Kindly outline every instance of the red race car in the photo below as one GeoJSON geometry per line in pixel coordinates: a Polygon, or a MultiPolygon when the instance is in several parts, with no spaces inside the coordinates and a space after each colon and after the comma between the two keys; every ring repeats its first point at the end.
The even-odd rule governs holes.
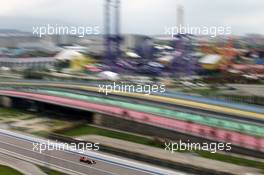
{"type": "Polygon", "coordinates": [[[81,156],[80,158],[80,162],[83,162],[89,164],[96,164],[96,162],[95,161],[88,158],[89,157],[81,156]]]}

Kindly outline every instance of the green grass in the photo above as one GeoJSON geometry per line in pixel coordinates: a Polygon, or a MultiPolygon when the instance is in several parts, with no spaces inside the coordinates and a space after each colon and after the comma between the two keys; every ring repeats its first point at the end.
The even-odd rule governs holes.
{"type": "Polygon", "coordinates": [[[0,175],[23,175],[23,174],[16,170],[7,166],[1,165],[0,166],[0,175]]]}
{"type": "Polygon", "coordinates": [[[65,173],[54,170],[51,169],[46,167],[40,166],[39,167],[42,171],[48,175],[68,175],[66,174],[65,173]]]}
{"type": "Polygon", "coordinates": [[[182,90],[182,92],[187,93],[192,93],[201,94],[199,95],[205,96],[216,95],[219,91],[218,89],[214,89],[208,88],[206,89],[186,89],[182,90]]]}
{"type": "Polygon", "coordinates": [[[45,131],[38,131],[36,132],[31,132],[31,134],[42,137],[44,137],[44,138],[49,136],[49,133],[45,131]]]}
{"type": "Polygon", "coordinates": [[[74,136],[89,135],[93,134],[94,135],[99,135],[108,137],[113,138],[119,139],[136,143],[152,146],[158,147],[162,147],[162,144],[159,143],[153,139],[148,138],[130,134],[125,133],[116,131],[109,130],[83,124],[83,125],[77,127],[67,131],[60,133],[68,136],[74,136]]]}
{"type": "Polygon", "coordinates": [[[10,108],[0,108],[0,118],[18,118],[23,120],[27,120],[35,118],[37,116],[27,113],[26,113],[18,109],[10,108]]]}
{"type": "Polygon", "coordinates": [[[236,157],[223,154],[216,153],[212,154],[212,153],[204,151],[197,151],[196,153],[200,155],[202,157],[216,160],[221,161],[238,165],[261,169],[263,172],[264,174],[264,164],[263,162],[259,162],[254,160],[252,160],[236,157]]]}
{"type": "Polygon", "coordinates": [[[25,114],[24,113],[18,110],[11,108],[0,108],[0,117],[6,117],[10,118],[13,117],[11,118],[16,117],[22,117],[20,116],[25,114]]]}

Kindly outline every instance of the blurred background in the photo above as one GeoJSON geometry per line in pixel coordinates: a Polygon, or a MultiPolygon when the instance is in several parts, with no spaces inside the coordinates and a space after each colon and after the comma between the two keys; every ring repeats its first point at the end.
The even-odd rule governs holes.
{"type": "Polygon", "coordinates": [[[238,174],[264,174],[264,26],[264,1],[258,0],[233,1],[221,0],[214,1],[206,0],[99,0],[95,1],[89,0],[30,0],[24,1],[16,0],[0,1],[0,129],[0,174],[125,174],[238,174]],[[33,137],[55,140],[67,143],[76,143],[83,142],[100,143],[99,157],[87,155],[98,162],[93,168],[82,166],[78,159],[79,154],[71,155],[47,151],[45,155],[31,155],[18,149],[31,147],[21,141],[8,139],[4,132],[9,131],[33,137]],[[181,142],[198,144],[231,143],[232,150],[222,150],[218,147],[216,153],[201,149],[179,150],[172,151],[166,149],[166,145],[181,142]],[[165,92],[154,91],[149,95],[134,91],[130,92],[133,86],[165,86],[165,92]],[[125,92],[113,91],[106,95],[100,92],[100,87],[109,85],[114,88],[113,82],[117,85],[127,85],[125,92]],[[189,28],[189,31],[179,32],[174,29],[182,27],[189,28]],[[127,166],[110,163],[116,159],[127,166]],[[10,143],[17,144],[18,148],[6,147],[10,143]],[[61,159],[64,165],[59,164],[54,158],[61,159]],[[105,162],[100,156],[110,156],[105,162]],[[213,31],[207,30],[217,28],[219,32],[213,31]],[[127,160],[137,164],[126,163],[127,160]],[[18,156],[18,152],[25,157],[18,156]]]}

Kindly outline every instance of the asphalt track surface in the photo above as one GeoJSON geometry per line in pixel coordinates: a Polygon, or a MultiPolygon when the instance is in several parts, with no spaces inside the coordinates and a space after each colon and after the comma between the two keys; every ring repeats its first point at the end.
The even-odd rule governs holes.
{"type": "Polygon", "coordinates": [[[30,159],[31,161],[36,162],[40,162],[48,166],[54,166],[64,170],[65,172],[69,172],[72,174],[87,175],[147,175],[151,174],[164,175],[186,175],[185,173],[168,170],[161,168],[156,167],[139,162],[134,161],[126,159],[123,159],[106,155],[100,152],[95,153],[90,151],[89,156],[87,157],[92,157],[92,159],[96,161],[95,165],[89,165],[78,161],[82,153],[66,150],[59,149],[55,150],[47,150],[40,152],[34,149],[33,141],[27,140],[27,135],[24,139],[21,134],[17,135],[10,135],[8,131],[0,130],[0,151],[15,157],[26,160],[30,159]]]}

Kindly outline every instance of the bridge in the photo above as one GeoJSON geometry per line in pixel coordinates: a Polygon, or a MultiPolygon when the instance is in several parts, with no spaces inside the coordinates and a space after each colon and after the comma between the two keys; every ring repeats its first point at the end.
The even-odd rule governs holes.
{"type": "Polygon", "coordinates": [[[244,105],[203,98],[198,98],[184,94],[174,93],[147,95],[143,95],[138,93],[118,92],[112,92],[109,96],[99,93],[98,85],[92,83],[88,84],[84,83],[75,83],[67,84],[62,82],[28,81],[23,81],[17,82],[12,81],[8,82],[0,82],[1,88],[0,95],[5,97],[18,98],[58,105],[76,109],[98,113],[114,117],[119,119],[131,121],[146,125],[179,133],[185,134],[207,140],[221,142],[228,142],[237,147],[259,152],[264,152],[264,129],[263,124],[264,118],[263,109],[256,106],[244,105]]]}

